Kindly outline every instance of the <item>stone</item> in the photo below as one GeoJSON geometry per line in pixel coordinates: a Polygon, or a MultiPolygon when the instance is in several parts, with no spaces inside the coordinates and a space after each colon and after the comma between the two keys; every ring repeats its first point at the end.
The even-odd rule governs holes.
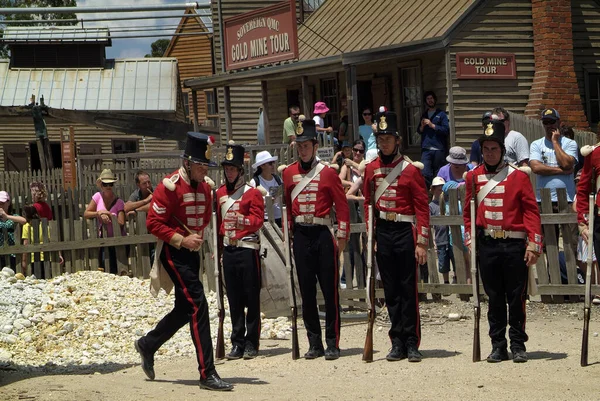
{"type": "Polygon", "coordinates": [[[448,320],[451,321],[457,321],[461,320],[461,314],[457,313],[449,313],[448,316],[448,320]]]}
{"type": "Polygon", "coordinates": [[[25,276],[21,273],[17,273],[15,276],[16,279],[19,280],[25,280],[25,276]]]}

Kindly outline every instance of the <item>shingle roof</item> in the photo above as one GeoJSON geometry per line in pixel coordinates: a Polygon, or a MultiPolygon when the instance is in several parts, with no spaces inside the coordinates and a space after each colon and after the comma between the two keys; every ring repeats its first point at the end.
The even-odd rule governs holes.
{"type": "Polygon", "coordinates": [[[307,60],[351,52],[403,44],[423,40],[441,38],[477,0],[327,0],[298,30],[300,60],[307,60]]]}

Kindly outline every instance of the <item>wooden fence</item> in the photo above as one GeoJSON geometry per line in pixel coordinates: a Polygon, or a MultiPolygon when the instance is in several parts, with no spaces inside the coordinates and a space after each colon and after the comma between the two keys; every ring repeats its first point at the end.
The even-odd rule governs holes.
{"type": "MultiPolygon", "coordinates": [[[[527,140],[529,144],[545,136],[546,132],[540,118],[535,118],[537,119],[527,117],[521,114],[510,112],[511,129],[521,133],[527,140]]],[[[579,147],[586,145],[593,145],[597,142],[595,133],[588,131],[578,130],[574,130],[575,134],[575,140],[579,147]]]]}
{"type": "MultiPolygon", "coordinates": [[[[99,265],[98,256],[102,248],[115,247],[119,271],[141,277],[147,277],[150,269],[150,248],[156,241],[154,237],[146,232],[145,213],[130,216],[126,224],[127,236],[122,236],[116,218],[112,220],[115,236],[111,238],[99,236],[95,220],[84,220],[76,209],[77,200],[65,201],[73,192],[66,192],[60,199],[60,207],[55,210],[56,221],[41,221],[43,244],[38,241],[39,225],[33,222],[34,244],[26,246],[20,245],[20,226],[14,231],[18,246],[9,246],[5,240],[0,250],[0,258],[5,266],[8,255],[16,255],[17,271],[20,271],[21,253],[33,252],[37,262],[34,267],[35,276],[45,268],[46,277],[54,277],[63,273],[97,269],[99,265]],[[62,252],[65,262],[63,266],[58,264],[58,252],[62,252]],[[45,260],[41,262],[39,252],[44,252],[45,260]]],[[[549,190],[542,190],[542,221],[546,250],[536,265],[539,292],[544,302],[563,302],[566,295],[577,301],[584,292],[584,285],[578,285],[576,259],[576,215],[568,204],[565,191],[558,189],[558,213],[553,213],[549,190]],[[561,275],[559,252],[563,252],[566,263],[566,285],[561,275]],[[562,234],[562,242],[556,236],[557,224],[562,234]]],[[[472,292],[472,286],[467,283],[468,261],[465,257],[461,231],[463,224],[461,206],[464,202],[464,188],[449,190],[447,200],[449,213],[441,216],[435,216],[430,219],[430,226],[448,225],[452,234],[457,284],[442,284],[437,268],[436,252],[433,246],[433,234],[428,252],[427,274],[421,277],[419,288],[420,293],[443,294],[460,294],[466,299],[472,292]]],[[[352,222],[351,226],[354,267],[350,264],[350,246],[345,251],[342,258],[348,286],[340,292],[343,305],[364,306],[366,272],[361,256],[364,251],[365,224],[361,222],[362,202],[350,201],[352,222]]],[[[284,268],[281,232],[271,219],[269,233],[267,239],[275,249],[276,254],[284,268]]],[[[203,258],[209,289],[213,288],[211,258],[203,258]]],[[[272,210],[272,199],[267,197],[266,204],[268,210],[272,210]]],[[[202,254],[212,252],[207,242],[202,254]]],[[[377,297],[383,297],[382,290],[378,289],[377,297]]],[[[594,286],[594,291],[600,291],[600,286],[594,286]]],[[[207,231],[204,238],[211,238],[207,231]]]]}

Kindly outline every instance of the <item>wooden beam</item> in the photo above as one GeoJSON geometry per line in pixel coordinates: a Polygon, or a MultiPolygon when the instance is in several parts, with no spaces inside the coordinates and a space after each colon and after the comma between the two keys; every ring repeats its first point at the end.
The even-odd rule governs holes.
{"type": "Polygon", "coordinates": [[[198,109],[197,92],[196,90],[192,90],[192,95],[193,111],[194,109],[193,116],[193,122],[194,132],[198,132],[199,127],[198,114],[198,109]]]}
{"type": "Polygon", "coordinates": [[[224,89],[224,103],[225,113],[226,135],[225,140],[226,138],[225,144],[231,140],[232,132],[232,126],[231,105],[230,87],[226,86],[222,89],[224,89]]]}
{"type": "Polygon", "coordinates": [[[358,138],[358,106],[356,76],[356,68],[353,64],[345,68],[346,80],[347,111],[348,113],[348,130],[347,135],[348,139],[351,143],[358,138]]]}
{"type": "Polygon", "coordinates": [[[268,113],[269,109],[268,100],[268,85],[267,81],[262,80],[261,83],[261,91],[263,111],[263,123],[265,140],[265,144],[270,144],[270,127],[268,113]]]}
{"type": "Polygon", "coordinates": [[[450,48],[448,47],[445,52],[446,87],[447,89],[447,100],[449,117],[450,139],[450,146],[454,146],[456,144],[456,140],[454,112],[453,89],[452,80],[451,61],[451,57],[450,48]]]}
{"type": "Polygon", "coordinates": [[[305,74],[301,78],[302,101],[303,102],[302,107],[302,114],[303,114],[308,117],[311,113],[310,104],[310,99],[308,82],[308,78],[305,74]]]}

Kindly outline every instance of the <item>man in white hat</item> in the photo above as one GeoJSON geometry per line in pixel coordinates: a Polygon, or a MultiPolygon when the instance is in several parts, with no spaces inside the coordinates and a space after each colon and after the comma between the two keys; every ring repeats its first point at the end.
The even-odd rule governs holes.
{"type": "MultiPolygon", "coordinates": [[[[267,194],[273,198],[273,218],[278,226],[281,227],[281,218],[282,220],[281,207],[282,181],[280,177],[275,173],[276,169],[277,156],[273,156],[267,151],[261,151],[256,155],[255,162],[252,167],[255,171],[253,178],[249,183],[253,188],[264,188],[267,194]]],[[[264,221],[268,221],[268,212],[265,208],[264,221]]]]}

